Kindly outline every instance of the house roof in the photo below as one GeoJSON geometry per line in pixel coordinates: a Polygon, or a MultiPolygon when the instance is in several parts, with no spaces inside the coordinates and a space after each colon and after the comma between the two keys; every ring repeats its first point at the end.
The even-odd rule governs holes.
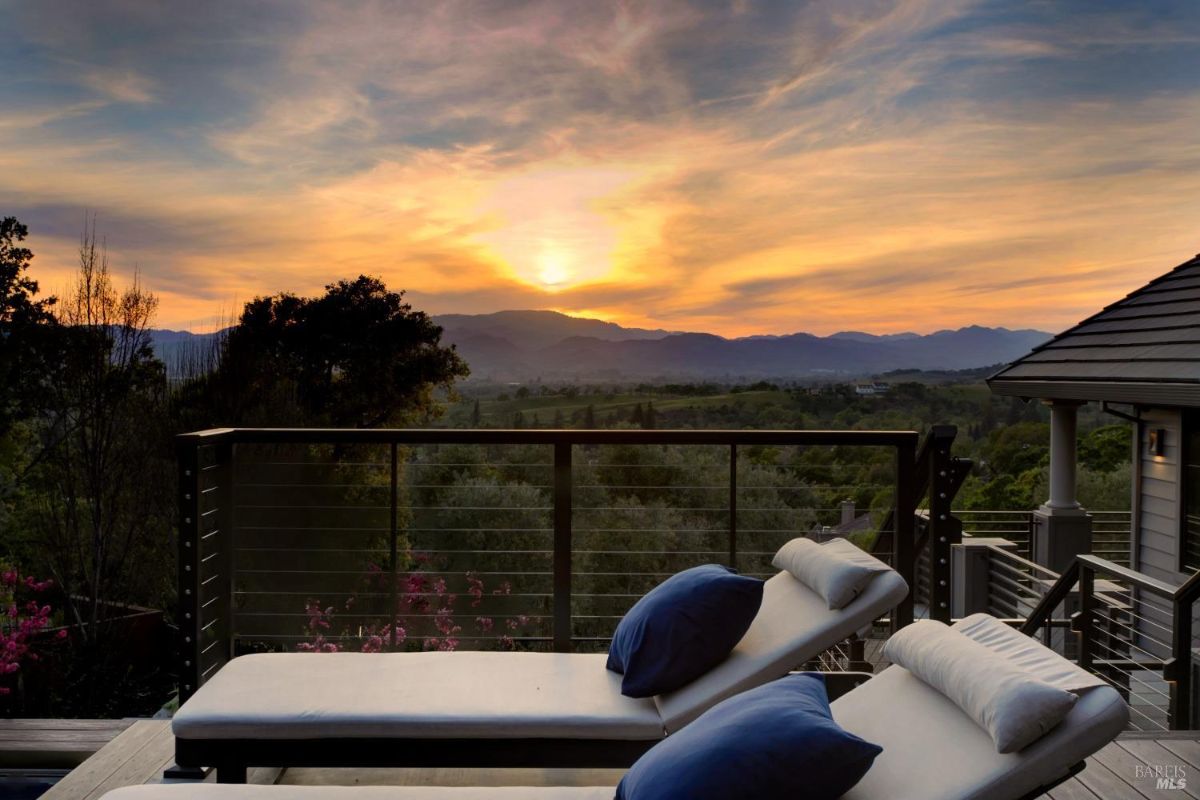
{"type": "Polygon", "coordinates": [[[987,379],[990,387],[997,394],[1032,398],[1090,400],[1169,406],[1200,407],[1200,255],[1191,259],[1042,345],[987,379]]]}

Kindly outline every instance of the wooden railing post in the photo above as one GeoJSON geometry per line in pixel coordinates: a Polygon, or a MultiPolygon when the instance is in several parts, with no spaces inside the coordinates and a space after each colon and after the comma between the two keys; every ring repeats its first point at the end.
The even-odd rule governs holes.
{"type": "Polygon", "coordinates": [[[891,625],[893,633],[913,622],[916,569],[915,571],[914,535],[916,495],[916,454],[913,443],[903,442],[896,447],[896,488],[893,518],[894,561],[893,567],[908,584],[909,592],[893,611],[891,625]]]}
{"type": "Polygon", "coordinates": [[[554,445],[554,489],[553,512],[554,543],[553,552],[553,632],[554,648],[556,652],[569,652],[572,648],[572,447],[571,441],[557,441],[554,445]]]}
{"type": "Polygon", "coordinates": [[[1079,590],[1079,610],[1074,616],[1073,629],[1079,634],[1078,665],[1086,671],[1093,672],[1094,645],[1093,638],[1094,577],[1095,573],[1090,565],[1076,561],[1079,566],[1078,584],[1079,590]]]}
{"type": "Polygon", "coordinates": [[[399,559],[398,545],[399,485],[398,444],[393,441],[390,445],[390,499],[389,544],[390,566],[391,571],[389,601],[391,606],[390,625],[388,640],[389,649],[395,651],[397,644],[396,638],[400,615],[399,600],[399,559]]]}
{"type": "Polygon", "coordinates": [[[201,486],[199,462],[199,440],[182,437],[178,442],[178,621],[179,634],[178,647],[179,701],[181,705],[198,689],[200,678],[200,624],[199,585],[200,581],[199,558],[200,545],[199,536],[201,486]]]}
{"type": "Polygon", "coordinates": [[[953,545],[961,543],[962,537],[961,523],[954,517],[951,508],[955,490],[955,471],[959,466],[951,454],[951,446],[957,430],[952,426],[935,426],[930,435],[935,439],[929,463],[929,537],[930,569],[929,618],[947,623],[951,621],[952,574],[951,553],[953,545]]]}
{"type": "MultiPolygon", "coordinates": [[[[215,456],[215,496],[216,512],[214,546],[219,548],[220,577],[218,590],[224,599],[213,608],[221,617],[216,628],[217,634],[223,638],[224,660],[229,661],[235,656],[234,601],[235,550],[236,552],[234,509],[235,474],[234,445],[227,441],[221,441],[214,446],[215,456]]],[[[202,616],[201,624],[207,624],[202,616]]]]}
{"type": "Polygon", "coordinates": [[[730,444],[729,498],[729,568],[737,570],[737,463],[738,453],[736,444],[730,444]]]}
{"type": "Polygon", "coordinates": [[[1174,730],[1190,730],[1192,726],[1192,683],[1193,675],[1192,656],[1193,616],[1194,604],[1200,591],[1200,573],[1195,573],[1177,589],[1172,599],[1173,623],[1171,657],[1164,670],[1165,677],[1173,682],[1170,704],[1170,727],[1174,730]]]}

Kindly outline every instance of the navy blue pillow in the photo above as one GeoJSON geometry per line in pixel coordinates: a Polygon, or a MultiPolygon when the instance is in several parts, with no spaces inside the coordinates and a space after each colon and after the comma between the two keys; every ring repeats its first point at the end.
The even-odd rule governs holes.
{"type": "Polygon", "coordinates": [[[623,674],[621,694],[632,697],[647,697],[678,689],[702,675],[726,658],[748,629],[762,602],[763,581],[738,575],[731,569],[718,565],[703,565],[674,575],[642,597],[620,621],[611,644],[607,664],[608,669],[623,674]]]}
{"type": "Polygon", "coordinates": [[[813,673],[789,676],[724,700],[678,732],[667,737],[644,754],[620,781],[615,800],[722,800],[784,798],[795,800],[835,800],[850,790],[865,775],[882,748],[841,729],[832,719],[823,676],[813,673]]]}

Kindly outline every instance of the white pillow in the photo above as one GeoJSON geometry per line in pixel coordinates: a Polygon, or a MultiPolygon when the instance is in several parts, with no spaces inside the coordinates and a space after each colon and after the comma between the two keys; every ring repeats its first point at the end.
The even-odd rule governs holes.
{"type": "Polygon", "coordinates": [[[1015,628],[988,614],[977,613],[954,623],[952,629],[983,645],[1029,675],[1056,687],[1077,694],[1086,689],[1108,685],[1102,678],[1081,668],[1031,637],[1021,633],[1015,628]]]}
{"type": "Polygon", "coordinates": [[[1037,678],[980,643],[940,622],[920,620],[900,630],[887,641],[883,653],[885,659],[908,670],[921,680],[944,695],[990,734],[999,754],[1017,752],[1042,737],[1062,721],[1076,702],[1077,696],[1037,678]]]}
{"type": "Polygon", "coordinates": [[[778,569],[784,570],[825,599],[829,609],[842,609],[864,590],[876,573],[889,571],[890,567],[847,540],[838,537],[822,545],[802,537],[789,541],[777,553],[771,563],[778,569]]]}

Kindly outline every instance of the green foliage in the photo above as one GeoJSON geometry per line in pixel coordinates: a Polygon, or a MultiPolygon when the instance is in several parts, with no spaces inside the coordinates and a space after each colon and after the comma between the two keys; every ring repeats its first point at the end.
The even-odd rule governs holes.
{"type": "Polygon", "coordinates": [[[68,597],[68,610],[90,644],[97,644],[104,602],[160,602],[170,583],[169,570],[146,569],[145,564],[168,563],[172,489],[165,369],[151,349],[148,328],[158,300],[136,284],[119,291],[111,282],[105,253],[92,230],[84,235],[75,287],[56,308],[57,320],[46,345],[54,366],[41,397],[42,412],[32,423],[40,451],[26,478],[32,508],[28,510],[29,534],[37,541],[44,563],[68,597]]]}
{"type": "Polygon", "coordinates": [[[19,244],[28,236],[28,228],[13,217],[4,217],[0,222],[0,436],[4,435],[14,421],[32,413],[41,383],[37,378],[43,375],[43,354],[40,347],[43,330],[53,322],[51,311],[55,298],[35,299],[39,292],[39,285],[26,274],[34,253],[19,244]]]}
{"type": "Polygon", "coordinates": [[[453,348],[440,345],[441,327],[403,301],[403,292],[390,292],[380,279],[364,276],[327,285],[324,295],[311,299],[285,293],[248,302],[237,325],[227,333],[217,370],[191,387],[191,404],[198,407],[196,416],[207,417],[206,426],[245,424],[369,427],[404,424],[439,412],[433,391],[451,387],[455,379],[467,375],[468,368],[453,348]]]}
{"type": "Polygon", "coordinates": [[[987,443],[980,452],[984,460],[983,465],[993,473],[998,474],[1016,475],[1048,462],[1049,426],[1043,423],[1029,422],[1019,422],[993,431],[987,443]]]}
{"type": "Polygon", "coordinates": [[[1132,456],[1132,445],[1130,429],[1128,425],[1121,424],[1102,427],[1087,433],[1080,441],[1078,447],[1078,458],[1081,465],[1100,472],[1110,472],[1130,463],[1132,456]]]}

